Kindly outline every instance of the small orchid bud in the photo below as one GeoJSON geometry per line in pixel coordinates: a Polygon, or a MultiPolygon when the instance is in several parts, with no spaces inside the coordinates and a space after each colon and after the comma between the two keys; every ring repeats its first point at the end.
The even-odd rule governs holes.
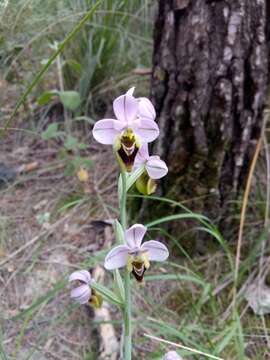
{"type": "Polygon", "coordinates": [[[136,181],[136,187],[139,192],[144,195],[150,195],[152,194],[156,191],[157,185],[155,181],[156,180],[151,179],[147,173],[148,172],[144,172],[136,181]]]}

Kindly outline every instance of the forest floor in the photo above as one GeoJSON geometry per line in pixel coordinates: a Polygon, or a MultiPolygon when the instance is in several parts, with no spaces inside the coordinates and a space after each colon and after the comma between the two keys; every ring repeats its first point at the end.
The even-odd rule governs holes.
{"type": "MultiPolygon", "coordinates": [[[[64,280],[67,275],[84,264],[90,267],[92,253],[96,254],[107,246],[104,242],[104,229],[109,226],[104,221],[115,217],[112,208],[117,206],[116,197],[117,178],[116,167],[112,169],[113,157],[110,151],[90,143],[87,151],[90,155],[94,165],[89,171],[89,178],[86,184],[81,182],[76,175],[67,177],[64,172],[69,162],[68,158],[60,159],[61,145],[54,140],[48,142],[41,139],[38,133],[34,136],[24,131],[8,131],[1,141],[0,164],[6,166],[1,170],[12,174],[17,173],[13,180],[5,184],[1,183],[0,247],[1,287],[1,315],[3,323],[2,333],[2,342],[9,359],[65,359],[84,359],[92,346],[96,347],[95,342],[89,347],[92,331],[90,325],[91,313],[73,306],[69,296],[69,290],[64,280]],[[107,202],[113,207],[108,209],[107,202]]],[[[19,120],[12,126],[25,128],[19,120]]],[[[9,106],[13,107],[9,99],[9,106]]],[[[8,108],[5,115],[9,115],[8,108]]],[[[11,94],[6,92],[8,98],[11,94]]]]}
{"type": "MultiPolygon", "coordinates": [[[[41,134],[51,121],[50,115],[42,125],[36,112],[28,103],[28,108],[21,112],[13,127],[1,140],[0,165],[5,165],[4,171],[11,171],[12,182],[1,183],[0,194],[0,285],[1,320],[0,345],[3,359],[18,360],[71,359],[98,360],[99,332],[102,321],[94,317],[89,307],[79,307],[70,300],[67,275],[77,269],[84,268],[93,270],[102,262],[113,237],[111,226],[112,220],[118,216],[117,201],[117,168],[110,148],[98,146],[88,134],[82,139],[88,146],[81,152],[92,161],[92,166],[87,170],[88,176],[87,181],[83,182],[77,172],[68,175],[66,171],[75,154],[63,151],[62,141],[42,139],[41,134]]],[[[239,302],[242,326],[234,322],[231,315],[233,273],[230,269],[224,249],[220,249],[214,253],[196,258],[172,256],[166,266],[151,266],[149,280],[144,288],[133,285],[135,327],[134,331],[136,359],[158,360],[167,349],[166,345],[155,343],[143,337],[144,333],[159,336],[204,352],[215,354],[226,360],[257,359],[269,359],[267,347],[269,319],[256,316],[247,307],[244,299],[239,302]]],[[[256,229],[262,224],[261,201],[253,195],[246,226],[249,235],[244,238],[245,261],[242,270],[249,274],[241,279],[245,282],[256,265],[256,248],[262,242],[256,229]],[[254,234],[255,240],[246,246],[254,234]],[[259,206],[259,210],[254,209],[254,204],[259,206]]],[[[5,87],[5,96],[1,122],[7,119],[15,103],[15,87],[5,87]]],[[[121,329],[118,312],[113,306],[110,310],[111,322],[115,327],[117,341],[120,341],[121,329]]],[[[203,359],[189,351],[182,350],[181,355],[186,359],[203,359]]],[[[104,280],[109,286],[111,277],[107,276],[104,280]]],[[[229,250],[236,252],[233,243],[229,250]]]]}

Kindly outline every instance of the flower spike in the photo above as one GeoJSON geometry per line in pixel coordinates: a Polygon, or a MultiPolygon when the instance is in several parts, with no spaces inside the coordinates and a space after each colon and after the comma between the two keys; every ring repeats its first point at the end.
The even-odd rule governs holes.
{"type": "Polygon", "coordinates": [[[106,256],[104,265],[107,270],[112,270],[118,268],[127,267],[128,271],[132,273],[139,282],[143,280],[144,273],[150,267],[150,261],[164,261],[168,258],[169,254],[167,247],[159,241],[152,240],[141,243],[146,232],[146,227],[140,224],[136,224],[125,231],[125,238],[126,244],[114,247],[106,256]]]}

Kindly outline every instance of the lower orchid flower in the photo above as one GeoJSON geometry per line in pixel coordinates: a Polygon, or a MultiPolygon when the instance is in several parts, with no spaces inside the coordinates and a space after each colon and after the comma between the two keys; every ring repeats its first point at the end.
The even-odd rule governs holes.
{"type": "Polygon", "coordinates": [[[131,172],[135,157],[142,143],[147,143],[151,142],[157,138],[159,134],[159,129],[154,120],[155,116],[155,112],[153,106],[149,100],[145,98],[141,98],[142,100],[137,99],[132,95],[135,88],[131,88],[127,93],[115,99],[113,103],[113,107],[116,119],[103,119],[95,123],[93,130],[93,136],[100,143],[114,146],[114,150],[120,163],[120,165],[125,167],[127,171],[131,172]]]}
{"type": "Polygon", "coordinates": [[[140,224],[136,224],[125,231],[125,238],[126,244],[114,247],[106,256],[104,265],[107,270],[111,270],[119,268],[126,267],[129,272],[133,274],[136,279],[140,282],[143,280],[144,273],[149,267],[151,261],[164,261],[168,258],[169,254],[167,247],[159,241],[152,240],[142,243],[143,238],[147,230],[146,227],[140,224]]]}
{"type": "Polygon", "coordinates": [[[78,302],[80,304],[89,304],[96,308],[97,308],[101,307],[102,303],[102,296],[97,293],[94,289],[91,289],[91,283],[95,281],[92,278],[90,273],[86,270],[80,270],[72,273],[69,277],[69,282],[76,281],[78,281],[81,285],[71,290],[71,295],[70,293],[71,298],[78,302]]]}
{"type": "Polygon", "coordinates": [[[159,156],[150,156],[149,153],[147,144],[143,144],[139,150],[136,156],[134,164],[134,168],[138,168],[139,166],[144,165],[145,167],[145,172],[137,179],[136,184],[137,190],[141,193],[145,195],[149,195],[155,192],[156,188],[156,184],[155,180],[164,177],[168,173],[168,169],[166,163],[162,160],[161,160],[159,156]]]}

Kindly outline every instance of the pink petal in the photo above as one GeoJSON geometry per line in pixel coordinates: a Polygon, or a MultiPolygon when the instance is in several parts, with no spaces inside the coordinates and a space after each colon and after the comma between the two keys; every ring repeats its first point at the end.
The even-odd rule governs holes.
{"type": "Polygon", "coordinates": [[[72,273],[69,277],[69,282],[76,280],[84,282],[86,284],[90,284],[91,282],[91,277],[90,273],[86,270],[80,270],[72,273]]]}
{"type": "Polygon", "coordinates": [[[150,178],[155,179],[159,179],[163,177],[168,173],[168,169],[165,162],[161,160],[158,156],[151,156],[147,162],[146,165],[146,170],[150,178]]]}
{"type": "Polygon", "coordinates": [[[166,246],[160,242],[153,240],[152,240],[145,242],[141,247],[142,250],[148,250],[149,260],[152,261],[163,261],[167,259],[169,255],[169,252],[166,246]]]}
{"type": "Polygon", "coordinates": [[[139,137],[140,137],[142,142],[144,143],[148,143],[154,141],[159,135],[159,130],[158,126],[155,121],[147,119],[148,118],[141,118],[139,122],[137,122],[136,127],[135,125],[134,130],[139,137]]]}
{"type": "Polygon", "coordinates": [[[93,130],[93,135],[96,141],[100,142],[102,144],[108,145],[112,145],[114,142],[116,136],[120,133],[123,128],[123,124],[116,120],[110,119],[106,119],[102,120],[99,120],[99,121],[95,123],[93,130]]]}
{"type": "Polygon", "coordinates": [[[174,351],[170,351],[166,353],[163,359],[164,360],[182,360],[182,358],[174,351]]]}
{"type": "Polygon", "coordinates": [[[87,285],[82,285],[72,290],[70,294],[71,298],[80,303],[80,304],[84,304],[88,302],[91,296],[91,290],[89,286],[87,285]]]}
{"type": "Polygon", "coordinates": [[[127,230],[126,230],[125,234],[125,238],[128,245],[131,249],[138,248],[141,246],[141,243],[144,236],[147,230],[148,229],[144,226],[140,224],[134,224],[134,225],[127,230]]]}
{"type": "Polygon", "coordinates": [[[126,266],[128,257],[129,248],[125,245],[120,245],[115,247],[114,247],[107,255],[105,259],[104,266],[107,270],[112,270],[118,268],[120,268],[126,266]]]}
{"type": "Polygon", "coordinates": [[[140,98],[138,98],[139,102],[139,116],[152,120],[155,120],[156,116],[156,112],[152,103],[148,98],[144,97],[140,98]]]}
{"type": "Polygon", "coordinates": [[[138,102],[133,96],[125,94],[120,96],[114,100],[113,105],[114,112],[116,116],[116,118],[126,124],[129,124],[133,122],[137,116],[138,110],[138,102]]]}
{"type": "Polygon", "coordinates": [[[131,87],[126,93],[125,95],[128,95],[133,96],[133,95],[135,88],[136,87],[131,87]]]}
{"type": "Polygon", "coordinates": [[[134,164],[134,168],[138,167],[140,165],[145,163],[149,158],[148,145],[147,143],[143,143],[138,152],[135,158],[134,164]]]}

